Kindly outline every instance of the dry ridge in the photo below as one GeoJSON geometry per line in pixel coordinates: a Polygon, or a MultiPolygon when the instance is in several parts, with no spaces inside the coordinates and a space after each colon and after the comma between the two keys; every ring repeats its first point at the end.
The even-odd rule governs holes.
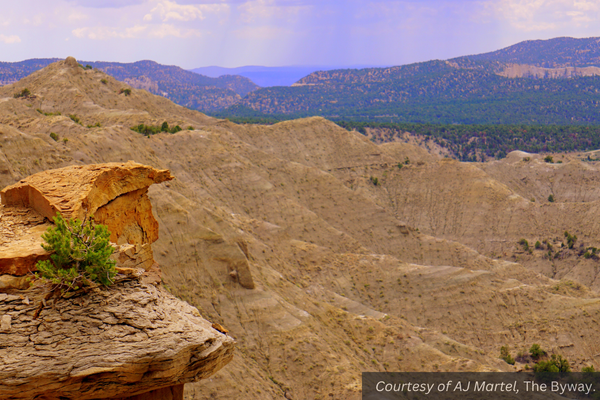
{"type": "Polygon", "coordinates": [[[127,96],[118,92],[126,86],[97,71],[85,71],[68,58],[0,90],[0,188],[15,183],[34,172],[63,166],[131,160],[171,172],[175,179],[148,191],[159,227],[159,239],[152,245],[169,291],[198,308],[203,316],[226,327],[239,343],[233,361],[210,380],[186,387],[185,398],[237,398],[286,399],[360,398],[361,371],[510,371],[516,369],[498,358],[501,345],[509,346],[513,355],[534,343],[565,356],[576,370],[590,364],[600,365],[600,342],[597,337],[600,304],[597,259],[583,257],[578,251],[598,244],[597,163],[583,163],[573,156],[565,156],[562,164],[547,164],[538,156],[512,153],[507,159],[484,164],[467,164],[445,159],[408,144],[376,145],[356,132],[349,132],[319,117],[268,126],[240,126],[182,108],[136,88],[127,96]],[[182,132],[145,137],[128,129],[137,124],[159,125],[164,121],[184,127],[182,132]],[[548,240],[555,250],[549,258],[547,248],[524,251],[517,242],[525,237],[532,247],[537,240],[548,240]],[[578,236],[575,249],[559,248],[565,230],[578,236]],[[12,97],[26,87],[34,94],[29,98],[12,97]],[[84,125],[67,117],[74,113],[84,125]],[[557,202],[546,201],[553,192],[557,202]]]}

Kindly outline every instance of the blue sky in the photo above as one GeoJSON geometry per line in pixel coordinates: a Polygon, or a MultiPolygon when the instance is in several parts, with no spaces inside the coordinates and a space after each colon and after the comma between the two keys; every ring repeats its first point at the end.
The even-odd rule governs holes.
{"type": "Polygon", "coordinates": [[[247,65],[281,66],[290,65],[348,66],[361,64],[378,65],[397,65],[433,59],[441,59],[496,50],[523,40],[544,39],[560,36],[587,37],[600,35],[600,0],[252,0],[28,0],[12,1],[0,0],[0,61],[18,61],[30,58],[65,57],[71,55],[81,60],[130,62],[144,59],[191,68],[213,65],[232,67],[247,65]]]}

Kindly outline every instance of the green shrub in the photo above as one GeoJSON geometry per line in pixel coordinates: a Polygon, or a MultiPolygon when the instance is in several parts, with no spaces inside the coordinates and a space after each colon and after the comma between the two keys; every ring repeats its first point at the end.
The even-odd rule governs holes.
{"type": "Polygon", "coordinates": [[[552,203],[555,202],[555,198],[551,193],[548,198],[548,201],[552,203]]]}
{"type": "Polygon", "coordinates": [[[582,372],[585,373],[592,373],[596,372],[594,366],[592,365],[587,367],[582,367],[582,372]]]}
{"type": "Polygon", "coordinates": [[[68,297],[68,294],[79,289],[83,286],[89,286],[95,283],[106,285],[111,285],[116,274],[115,261],[110,259],[114,250],[109,241],[110,233],[105,225],[94,224],[92,218],[82,222],[78,219],[72,220],[66,220],[58,213],[54,218],[55,227],[51,227],[41,236],[45,243],[41,246],[47,251],[51,251],[50,260],[39,261],[36,265],[38,272],[38,276],[54,285],[53,290],[58,290],[62,296],[68,297]]]}
{"type": "Polygon", "coordinates": [[[31,96],[31,93],[29,89],[28,88],[24,88],[22,91],[14,94],[14,98],[28,97],[31,96]]]}
{"type": "Polygon", "coordinates": [[[191,126],[189,126],[188,125],[187,130],[193,131],[195,129],[191,126]]]}
{"type": "Polygon", "coordinates": [[[402,169],[403,168],[403,164],[402,163],[398,163],[397,165],[398,169],[402,169]]]}
{"type": "Polygon", "coordinates": [[[534,244],[535,249],[542,249],[542,245],[540,241],[538,241],[540,240],[536,241],[535,246],[534,244]]]}
{"type": "Polygon", "coordinates": [[[532,345],[529,350],[529,352],[532,358],[537,360],[538,359],[542,356],[546,354],[547,353],[543,350],[541,348],[539,344],[532,344],[532,345]]]}
{"type": "Polygon", "coordinates": [[[58,141],[59,139],[59,138],[58,134],[57,134],[53,132],[52,133],[51,131],[50,136],[54,141],[58,141]]]}
{"type": "Polygon", "coordinates": [[[373,185],[377,186],[379,185],[379,181],[377,177],[375,177],[371,176],[370,178],[370,182],[371,181],[373,185]]]}
{"type": "Polygon", "coordinates": [[[139,133],[143,134],[148,137],[151,135],[157,134],[162,132],[173,133],[177,133],[183,129],[178,125],[174,127],[169,129],[168,123],[166,121],[160,126],[153,126],[142,124],[129,128],[132,130],[139,133]]]}
{"type": "Polygon", "coordinates": [[[80,120],[76,115],[72,114],[68,116],[70,117],[70,119],[74,122],[81,125],[81,121],[80,120]]]}
{"type": "Polygon", "coordinates": [[[108,81],[106,80],[108,79],[103,78],[102,80],[101,78],[101,83],[106,85],[108,81]]]}
{"type": "Polygon", "coordinates": [[[520,244],[523,248],[523,250],[528,251],[529,249],[529,244],[527,240],[523,238],[519,240],[518,244],[520,244]]]}
{"type": "Polygon", "coordinates": [[[534,372],[572,372],[570,367],[569,362],[560,355],[552,354],[551,359],[546,361],[540,361],[535,364],[533,368],[534,372]]]}
{"type": "Polygon", "coordinates": [[[510,355],[508,346],[502,346],[500,350],[500,358],[504,360],[507,363],[514,366],[515,362],[514,358],[510,355]]]}
{"type": "Polygon", "coordinates": [[[130,88],[122,88],[121,90],[120,88],[119,94],[125,94],[123,95],[127,96],[131,95],[132,92],[130,88]]]}
{"type": "Polygon", "coordinates": [[[553,163],[553,157],[549,155],[547,155],[544,159],[545,162],[548,163],[553,163]]]}
{"type": "Polygon", "coordinates": [[[565,230],[564,235],[567,240],[567,244],[569,249],[573,249],[574,246],[576,241],[577,241],[577,236],[575,235],[570,235],[568,231],[566,231],[565,230]]]}

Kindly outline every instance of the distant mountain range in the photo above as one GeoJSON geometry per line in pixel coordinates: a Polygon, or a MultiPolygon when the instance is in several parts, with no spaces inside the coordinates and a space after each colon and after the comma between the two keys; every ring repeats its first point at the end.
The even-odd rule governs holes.
{"type": "Polygon", "coordinates": [[[216,115],[243,120],[285,119],[317,115],[336,120],[457,124],[600,124],[600,38],[577,39],[569,38],[558,38],[544,41],[527,41],[495,52],[443,61],[438,60],[395,67],[323,71],[313,73],[289,87],[262,88],[250,93],[237,103],[216,115]],[[546,79],[542,78],[570,78],[566,79],[546,79]]]}
{"type": "MultiPolygon", "coordinates": [[[[218,78],[224,75],[239,75],[247,78],[261,87],[284,86],[290,86],[306,76],[316,71],[325,71],[337,69],[341,69],[344,67],[324,66],[290,66],[276,67],[254,66],[246,66],[234,68],[227,68],[214,66],[192,69],[191,71],[210,77],[218,78]]],[[[351,67],[355,68],[363,68],[374,67],[371,65],[360,65],[351,67]]]]}
{"type": "MultiPolygon", "coordinates": [[[[161,65],[153,61],[140,61],[133,63],[99,62],[91,62],[81,61],[80,65],[99,69],[135,88],[145,89],[152,93],[161,95],[168,98],[178,104],[194,109],[205,111],[221,110],[237,102],[251,91],[258,89],[258,86],[245,77],[232,75],[213,78],[205,76],[174,66],[161,65]]],[[[33,59],[12,63],[4,62],[0,63],[0,85],[6,85],[17,81],[30,74],[60,59],[33,59]]]]}

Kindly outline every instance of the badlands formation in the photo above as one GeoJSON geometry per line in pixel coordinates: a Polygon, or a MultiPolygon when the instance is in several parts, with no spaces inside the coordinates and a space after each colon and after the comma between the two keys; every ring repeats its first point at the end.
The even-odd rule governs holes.
{"type": "Polygon", "coordinates": [[[165,289],[196,308],[203,317],[226,327],[237,342],[232,361],[211,378],[186,385],[183,398],[360,399],[361,371],[512,371],[524,368],[524,364],[509,365],[499,358],[501,346],[508,346],[513,356],[535,343],[568,359],[575,371],[586,365],[600,366],[600,342],[597,337],[600,309],[598,261],[587,248],[598,247],[598,162],[583,162],[580,155],[554,155],[561,163],[545,163],[542,156],[512,152],[506,159],[485,163],[460,163],[406,143],[375,144],[356,132],[349,132],[320,117],[289,121],[270,126],[246,126],[208,117],[141,90],[132,89],[97,70],[83,70],[73,58],[51,65],[14,84],[0,88],[0,188],[16,184],[34,173],[69,166],[131,161],[170,172],[174,179],[149,188],[148,197],[158,224],[158,238],[152,245],[155,260],[161,267],[165,289]],[[140,124],[159,126],[164,122],[184,130],[147,137],[129,129],[140,124]],[[570,250],[563,232],[578,236],[570,250]],[[32,95],[14,98],[26,88],[32,95]],[[531,251],[518,243],[526,238],[531,251]]]}

